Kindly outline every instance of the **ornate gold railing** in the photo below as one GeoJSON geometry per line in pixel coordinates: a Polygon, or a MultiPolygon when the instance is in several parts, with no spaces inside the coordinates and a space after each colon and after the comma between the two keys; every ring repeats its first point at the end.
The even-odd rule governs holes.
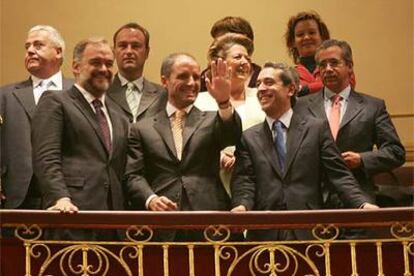
{"type": "Polygon", "coordinates": [[[1,275],[168,275],[322,275],[393,275],[413,275],[414,241],[414,208],[391,208],[376,210],[336,210],[268,212],[253,212],[234,214],[227,212],[81,212],[75,215],[67,215],[46,211],[26,211],[0,210],[0,223],[2,230],[14,228],[15,238],[2,238],[1,259],[1,275]],[[311,229],[314,240],[302,241],[268,242],[237,242],[228,240],[233,231],[243,229],[268,229],[311,229]],[[126,235],[123,241],[54,241],[41,239],[45,229],[62,228],[122,229],[126,235]],[[151,238],[155,229],[204,229],[205,242],[152,242],[151,238]],[[369,228],[375,233],[372,238],[347,240],[338,239],[341,228],[369,228]]]}

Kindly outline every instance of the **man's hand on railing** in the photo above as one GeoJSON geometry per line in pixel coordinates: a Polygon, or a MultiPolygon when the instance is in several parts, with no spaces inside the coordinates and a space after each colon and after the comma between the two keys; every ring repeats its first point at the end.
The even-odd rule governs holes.
{"type": "Polygon", "coordinates": [[[177,209],[177,204],[166,197],[164,196],[155,196],[150,202],[148,206],[150,211],[176,211],[177,209]]]}
{"type": "Polygon", "coordinates": [[[374,204],[369,203],[365,203],[362,207],[362,209],[379,209],[379,206],[378,206],[374,204]]]}
{"type": "Polygon", "coordinates": [[[240,205],[236,207],[235,206],[232,210],[231,208],[231,212],[246,212],[247,210],[245,206],[244,205],[240,205]]]}
{"type": "Polygon", "coordinates": [[[69,198],[65,197],[58,200],[57,200],[56,204],[48,208],[47,210],[57,210],[63,213],[69,213],[71,214],[76,213],[79,211],[78,207],[73,204],[69,198]]]}

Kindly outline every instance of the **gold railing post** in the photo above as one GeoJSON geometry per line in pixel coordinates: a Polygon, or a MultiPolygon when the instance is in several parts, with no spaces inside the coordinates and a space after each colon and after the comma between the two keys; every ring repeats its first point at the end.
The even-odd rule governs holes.
{"type": "Polygon", "coordinates": [[[331,276],[331,271],[330,250],[330,244],[331,243],[328,242],[324,243],[325,255],[325,266],[326,276],[331,276]]]}
{"type": "Polygon", "coordinates": [[[169,245],[167,244],[162,246],[163,248],[163,264],[164,276],[168,276],[169,274],[169,255],[168,251],[169,245]]]}
{"type": "Polygon", "coordinates": [[[144,276],[144,272],[143,255],[143,246],[144,245],[140,244],[138,246],[138,275],[140,276],[144,276]]]}
{"type": "Polygon", "coordinates": [[[408,245],[408,241],[404,240],[405,241],[402,241],[403,248],[404,264],[404,276],[412,276],[412,274],[409,270],[409,262],[408,245]]]}
{"type": "Polygon", "coordinates": [[[31,276],[31,266],[30,243],[26,242],[24,243],[25,249],[25,257],[26,261],[25,268],[25,276],[31,276]]]}
{"type": "Polygon", "coordinates": [[[350,242],[351,252],[351,258],[352,272],[351,276],[359,276],[358,271],[357,273],[357,268],[356,251],[356,243],[354,242],[350,242]]]}
{"type": "Polygon", "coordinates": [[[220,246],[217,244],[215,244],[214,247],[214,255],[215,271],[215,276],[219,276],[221,275],[220,266],[220,246]]]}
{"type": "Polygon", "coordinates": [[[88,250],[88,246],[86,245],[85,244],[82,248],[82,270],[83,272],[82,276],[88,276],[88,255],[87,257],[88,250]]]}
{"type": "Polygon", "coordinates": [[[377,254],[378,270],[378,276],[385,276],[385,274],[383,273],[382,254],[382,242],[376,242],[377,254]]]}
{"type": "Polygon", "coordinates": [[[269,268],[270,276],[276,276],[276,273],[275,268],[276,270],[275,263],[275,249],[276,248],[272,247],[268,249],[269,251],[269,268]]]}
{"type": "Polygon", "coordinates": [[[191,276],[195,276],[194,259],[194,246],[195,245],[191,244],[189,246],[188,244],[189,264],[189,275],[191,276]]]}

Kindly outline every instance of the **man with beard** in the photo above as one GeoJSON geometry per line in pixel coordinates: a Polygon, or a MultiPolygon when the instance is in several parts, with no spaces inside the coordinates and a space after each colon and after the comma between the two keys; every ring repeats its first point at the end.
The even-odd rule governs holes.
{"type": "Polygon", "coordinates": [[[144,66],[150,51],[149,42],[150,36],[148,31],[143,27],[136,23],[128,23],[117,30],[114,35],[113,40],[114,45],[113,48],[119,72],[115,75],[113,83],[106,94],[122,108],[123,112],[131,123],[138,121],[145,117],[152,116],[164,107],[165,107],[167,96],[163,88],[159,85],[149,81],[143,77],[144,66]]]}
{"type": "MultiPolygon", "coordinates": [[[[72,88],[61,93],[45,93],[34,115],[32,135],[33,145],[34,173],[38,177],[43,198],[43,207],[49,210],[56,210],[66,213],[75,213],[79,210],[121,210],[125,208],[121,179],[123,175],[126,161],[128,122],[120,113],[119,107],[109,99],[105,95],[113,76],[112,70],[114,59],[112,51],[106,40],[100,39],[88,39],[78,43],[74,49],[72,70],[75,76],[76,82],[72,88]]],[[[54,237],[75,239],[92,238],[101,238],[96,231],[88,234],[80,230],[57,232],[54,237]]]]}
{"type": "Polygon", "coordinates": [[[55,28],[45,25],[37,25],[30,29],[24,46],[26,50],[25,59],[25,67],[31,76],[26,80],[0,87],[0,116],[2,120],[1,130],[0,169],[1,176],[0,185],[0,196],[3,200],[3,207],[9,209],[41,209],[41,198],[36,178],[33,176],[32,161],[31,124],[35,108],[43,92],[47,90],[60,90],[67,89],[73,85],[73,80],[64,78],[60,69],[63,63],[65,48],[65,43],[61,35],[55,28]]]}
{"type": "MultiPolygon", "coordinates": [[[[213,112],[203,112],[193,105],[199,92],[200,84],[200,67],[193,57],[187,54],[180,53],[171,55],[164,59],[161,69],[161,81],[168,94],[168,101],[165,107],[153,117],[142,120],[132,126],[129,141],[128,163],[126,172],[127,192],[132,202],[136,204],[141,210],[162,211],[230,210],[230,199],[219,179],[219,168],[220,150],[227,146],[237,142],[241,134],[241,121],[230,102],[231,78],[231,73],[226,64],[220,59],[212,64],[212,79],[207,81],[208,90],[217,103],[219,111],[213,112]]],[[[201,232],[179,231],[156,235],[154,239],[167,240],[200,240],[203,236],[201,232]]]]}
{"type": "MultiPolygon", "coordinates": [[[[295,95],[297,74],[294,69],[283,64],[271,63],[266,63],[258,76],[258,91],[257,96],[263,111],[267,114],[264,122],[254,126],[244,132],[236,151],[236,163],[231,183],[231,190],[233,206],[232,212],[243,212],[251,210],[265,211],[321,209],[323,205],[320,180],[323,172],[327,176],[333,189],[337,191],[349,208],[378,208],[370,203],[368,199],[360,189],[355,179],[347,168],[333,140],[325,121],[301,114],[292,108],[295,95]]],[[[248,231],[247,237],[251,240],[303,240],[312,239],[311,230],[256,230],[248,231]]]]}
{"type": "MultiPolygon", "coordinates": [[[[405,150],[399,138],[383,100],[355,91],[351,85],[351,77],[353,73],[353,61],[351,47],[346,41],[328,40],[323,42],[316,53],[316,59],[324,86],[322,91],[304,98],[300,105],[309,116],[313,116],[328,121],[332,134],[346,164],[358,181],[360,186],[369,197],[371,201],[375,203],[375,189],[373,178],[375,174],[391,170],[400,166],[405,162],[405,150]]],[[[327,208],[341,208],[343,204],[335,192],[331,192],[327,200],[327,208]]]]}

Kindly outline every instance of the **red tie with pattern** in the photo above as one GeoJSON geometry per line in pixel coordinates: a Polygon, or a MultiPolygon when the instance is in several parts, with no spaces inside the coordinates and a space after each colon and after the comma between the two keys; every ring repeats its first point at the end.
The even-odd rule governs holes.
{"type": "Polygon", "coordinates": [[[110,153],[112,149],[112,144],[111,140],[110,131],[109,125],[105,115],[102,109],[103,105],[101,101],[98,99],[96,99],[92,101],[92,103],[96,112],[96,117],[102,132],[106,148],[110,153]]]}

